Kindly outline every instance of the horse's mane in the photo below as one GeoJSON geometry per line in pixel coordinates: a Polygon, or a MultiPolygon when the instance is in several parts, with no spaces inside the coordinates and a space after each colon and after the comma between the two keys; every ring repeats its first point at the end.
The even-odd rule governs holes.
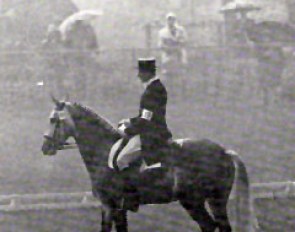
{"type": "Polygon", "coordinates": [[[110,133],[119,137],[120,136],[117,129],[115,127],[110,121],[99,115],[91,109],[88,107],[75,102],[71,105],[75,113],[74,113],[73,117],[79,118],[83,118],[90,123],[95,126],[95,125],[101,128],[102,127],[106,130],[110,132],[110,133]]]}

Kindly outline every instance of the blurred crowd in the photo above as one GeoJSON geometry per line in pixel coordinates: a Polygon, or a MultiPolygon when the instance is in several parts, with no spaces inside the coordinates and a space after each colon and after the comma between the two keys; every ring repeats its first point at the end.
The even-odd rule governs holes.
{"type": "Polygon", "coordinates": [[[90,24],[84,20],[76,20],[73,24],[68,27],[66,31],[62,32],[57,24],[49,24],[45,37],[41,43],[41,47],[47,56],[47,64],[50,71],[47,76],[48,82],[52,84],[52,89],[56,89],[58,95],[64,96],[68,92],[75,91],[77,99],[85,100],[87,93],[86,89],[88,80],[94,79],[92,78],[93,72],[97,65],[97,56],[99,52],[99,48],[95,32],[90,24]],[[68,75],[61,75],[66,74],[68,75]]]}
{"type": "MultiPolygon", "coordinates": [[[[51,23],[44,31],[44,35],[39,44],[34,44],[30,47],[30,42],[25,39],[13,40],[2,39],[1,47],[13,50],[25,50],[32,47],[45,53],[48,69],[47,79],[56,80],[51,82],[55,84],[61,95],[71,86],[84,95],[88,80],[94,78],[89,76],[94,74],[88,70],[96,70],[99,64],[99,55],[101,51],[101,46],[90,20],[78,19],[65,30],[61,30],[62,21],[51,23]],[[68,81],[66,77],[61,77],[63,73],[67,73],[68,81]]],[[[262,87],[269,88],[279,86],[284,75],[291,72],[286,70],[290,59],[294,59],[294,54],[286,53],[282,42],[288,37],[295,38],[292,34],[285,33],[293,29],[274,23],[255,23],[253,19],[249,18],[247,12],[241,11],[234,14],[231,12],[228,16],[225,14],[225,36],[223,43],[230,46],[234,45],[236,50],[241,50],[241,59],[243,56],[243,52],[249,48],[253,50],[258,63],[258,73],[261,77],[262,87]],[[280,44],[271,45],[274,41],[280,44]],[[237,48],[240,46],[245,48],[237,48]]],[[[161,21],[160,25],[165,25],[161,28],[155,27],[149,30],[157,29],[157,47],[160,53],[160,63],[162,75],[171,76],[183,76],[185,71],[192,59],[188,53],[191,42],[187,32],[187,25],[182,25],[181,21],[175,13],[169,12],[161,21]]],[[[151,31],[145,37],[151,37],[151,31]]],[[[150,43],[145,44],[149,44],[146,49],[150,49],[150,43]]]]}

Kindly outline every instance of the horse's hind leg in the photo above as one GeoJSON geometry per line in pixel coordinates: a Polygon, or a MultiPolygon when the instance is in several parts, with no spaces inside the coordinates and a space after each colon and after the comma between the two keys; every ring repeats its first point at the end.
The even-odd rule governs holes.
{"type": "Polygon", "coordinates": [[[227,205],[229,198],[232,186],[233,181],[233,177],[228,180],[228,184],[221,187],[215,189],[214,193],[211,197],[207,199],[209,206],[219,229],[219,232],[231,232],[232,230],[229,220],[227,212],[227,205]]]}
{"type": "Polygon", "coordinates": [[[113,220],[113,210],[109,207],[103,204],[102,203],[101,214],[101,232],[111,232],[112,228],[113,220]]]}
{"type": "Polygon", "coordinates": [[[114,219],[116,230],[118,232],[128,232],[128,228],[127,215],[127,211],[125,210],[115,210],[114,213],[114,219]]]}
{"type": "Polygon", "coordinates": [[[219,232],[231,232],[232,230],[229,221],[227,213],[227,199],[219,200],[221,199],[212,199],[208,200],[208,202],[209,205],[216,222],[219,229],[219,232]]]}
{"type": "Polygon", "coordinates": [[[208,212],[205,207],[205,202],[202,198],[202,200],[198,199],[199,200],[193,199],[181,199],[180,202],[181,204],[187,211],[193,219],[193,220],[197,222],[202,232],[214,232],[217,227],[216,223],[215,222],[212,218],[208,212]]]}

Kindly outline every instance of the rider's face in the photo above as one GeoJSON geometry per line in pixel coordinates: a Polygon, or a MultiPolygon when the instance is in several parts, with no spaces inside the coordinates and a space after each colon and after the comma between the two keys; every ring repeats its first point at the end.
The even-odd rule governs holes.
{"type": "Polygon", "coordinates": [[[140,72],[139,71],[138,76],[142,83],[144,83],[148,81],[152,76],[153,75],[149,72],[140,72]]]}
{"type": "Polygon", "coordinates": [[[170,17],[167,19],[167,23],[170,28],[175,26],[176,20],[174,17],[170,17]]]}

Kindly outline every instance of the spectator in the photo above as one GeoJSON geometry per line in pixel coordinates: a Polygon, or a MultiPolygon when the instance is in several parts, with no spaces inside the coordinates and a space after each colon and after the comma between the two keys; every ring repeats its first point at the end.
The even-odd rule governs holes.
{"type": "Polygon", "coordinates": [[[168,13],[166,16],[166,26],[159,31],[159,38],[158,45],[161,50],[161,57],[164,68],[167,64],[177,62],[175,63],[180,63],[184,66],[187,62],[187,54],[185,48],[185,44],[187,40],[187,36],[186,31],[183,26],[179,25],[177,21],[176,16],[174,13],[168,13]]]}
{"type": "Polygon", "coordinates": [[[88,21],[78,19],[71,25],[69,27],[64,36],[64,44],[68,51],[65,57],[68,69],[68,73],[70,77],[70,81],[69,81],[72,85],[73,91],[79,100],[84,100],[88,97],[87,93],[89,87],[93,86],[93,81],[96,77],[97,63],[96,63],[98,47],[96,35],[92,27],[88,21]]]}
{"type": "Polygon", "coordinates": [[[280,89],[282,80],[282,75],[284,71],[286,65],[286,61],[284,53],[282,47],[273,45],[265,44],[258,44],[255,49],[257,54],[258,68],[258,73],[260,86],[263,92],[263,100],[265,105],[268,105],[271,101],[275,100],[276,101],[280,93],[280,89]]]}
{"type": "Polygon", "coordinates": [[[61,47],[62,45],[62,40],[60,31],[59,31],[57,26],[53,24],[50,24],[47,29],[46,37],[42,42],[42,46],[43,48],[52,49],[56,49],[61,47]]]}
{"type": "Polygon", "coordinates": [[[96,38],[96,35],[92,27],[89,23],[84,20],[77,20],[75,22],[67,32],[65,38],[65,43],[68,48],[75,49],[80,50],[78,49],[85,50],[91,50],[93,51],[97,50],[98,46],[96,38]]]}
{"type": "Polygon", "coordinates": [[[63,43],[62,39],[61,34],[58,28],[55,24],[50,24],[47,28],[45,39],[42,41],[41,45],[44,52],[42,53],[46,72],[46,83],[51,92],[54,92],[55,95],[63,97],[66,93],[66,70],[64,58],[63,53],[63,43]]]}

